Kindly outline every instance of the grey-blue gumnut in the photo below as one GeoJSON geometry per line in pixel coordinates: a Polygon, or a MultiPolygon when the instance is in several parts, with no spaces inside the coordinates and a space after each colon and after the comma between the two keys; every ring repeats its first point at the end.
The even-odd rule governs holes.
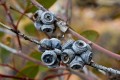
{"type": "Polygon", "coordinates": [[[53,51],[55,50],[47,50],[42,54],[41,58],[42,62],[46,65],[49,66],[53,65],[56,61],[57,60],[57,56],[55,52],[53,51]]]}
{"type": "Polygon", "coordinates": [[[40,43],[41,45],[40,46],[46,49],[46,50],[51,48],[52,43],[50,43],[52,42],[48,39],[45,38],[41,40],[40,43]]]}
{"type": "Polygon", "coordinates": [[[52,38],[50,39],[52,44],[52,48],[54,48],[61,49],[61,45],[62,45],[60,40],[56,38],[52,38]]]}
{"type": "Polygon", "coordinates": [[[66,63],[68,64],[74,59],[75,55],[74,51],[71,49],[66,49],[62,52],[61,57],[61,61],[62,59],[63,63],[67,64],[66,63]]]}
{"type": "Polygon", "coordinates": [[[71,69],[78,70],[78,69],[82,69],[83,68],[85,64],[83,60],[80,58],[82,57],[76,56],[75,57],[71,62],[69,65],[71,69]]]}
{"type": "Polygon", "coordinates": [[[66,41],[62,47],[62,50],[67,49],[72,49],[72,44],[73,46],[74,41],[70,39],[69,41],[68,39],[67,43],[66,41]]]}
{"type": "Polygon", "coordinates": [[[88,51],[82,53],[81,56],[81,57],[86,64],[90,64],[91,60],[92,60],[93,54],[90,50],[86,50],[88,51]]]}
{"type": "Polygon", "coordinates": [[[72,48],[75,52],[76,54],[80,54],[88,49],[87,46],[88,44],[81,40],[78,40],[74,42],[72,46],[72,48]]]}
{"type": "Polygon", "coordinates": [[[54,20],[55,22],[55,18],[54,14],[49,11],[44,11],[46,12],[43,12],[41,16],[41,21],[45,24],[49,24],[47,25],[52,24],[53,24],[54,20]]]}
{"type": "Polygon", "coordinates": [[[42,25],[40,29],[41,29],[41,31],[48,33],[53,33],[53,32],[55,28],[56,27],[52,24],[49,25],[45,24],[43,25],[42,25]]]}

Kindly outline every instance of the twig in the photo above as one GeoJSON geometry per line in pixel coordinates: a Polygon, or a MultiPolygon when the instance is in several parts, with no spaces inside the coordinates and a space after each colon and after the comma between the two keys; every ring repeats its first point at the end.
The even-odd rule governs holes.
{"type": "Polygon", "coordinates": [[[72,13],[72,0],[67,0],[67,6],[66,11],[67,23],[70,24],[71,23],[72,13]]]}
{"type": "Polygon", "coordinates": [[[30,0],[34,6],[35,6],[39,9],[43,10],[44,11],[48,10],[46,9],[40,4],[35,0],[30,0]]]}
{"type": "MultiPolygon", "coordinates": [[[[14,21],[8,8],[6,4],[7,3],[3,3],[2,5],[4,9],[6,12],[6,13],[8,16],[10,20],[10,22],[14,29],[17,31],[17,27],[14,23],[14,21]]],[[[17,36],[18,43],[20,47],[21,50],[22,48],[22,47],[19,36],[16,34],[17,36]]]]}
{"type": "Polygon", "coordinates": [[[16,72],[21,74],[22,75],[28,77],[26,75],[22,73],[17,69],[16,68],[11,66],[8,64],[0,64],[0,66],[8,67],[13,70],[16,71],[16,72]]]}
{"type": "Polygon", "coordinates": [[[69,28],[69,32],[74,36],[80,39],[85,41],[87,43],[91,43],[92,48],[97,50],[103,53],[104,53],[109,56],[118,60],[120,60],[120,55],[117,54],[106,49],[90,41],[82,36],[76,32],[69,28]]]}
{"type": "Polygon", "coordinates": [[[110,68],[105,67],[101,65],[99,65],[93,62],[91,62],[90,65],[91,66],[97,69],[99,69],[105,71],[107,73],[111,73],[116,75],[120,75],[120,71],[118,70],[117,70],[110,68]]]}
{"type": "Polygon", "coordinates": [[[44,64],[37,60],[28,56],[24,54],[20,51],[18,51],[5,45],[1,43],[0,42],[0,47],[1,47],[9,51],[13,54],[20,56],[22,58],[27,59],[25,60],[31,61],[37,64],[45,66],[44,65],[44,64]]]}
{"type": "Polygon", "coordinates": [[[43,80],[46,80],[57,77],[68,75],[70,73],[60,73],[62,74],[58,74],[50,75],[44,78],[43,80]]]}
{"type": "MultiPolygon", "coordinates": [[[[24,12],[20,12],[22,11],[16,9],[12,7],[10,7],[10,9],[15,11],[21,14],[24,14],[24,12]]],[[[23,16],[25,16],[31,20],[34,21],[32,17],[26,14],[23,16]]]]}
{"type": "Polygon", "coordinates": [[[26,40],[27,40],[36,44],[40,45],[40,42],[36,40],[32,39],[29,37],[25,35],[19,31],[17,31],[11,28],[4,24],[0,22],[0,25],[13,32],[17,34],[26,40]]]}
{"type": "Polygon", "coordinates": [[[27,77],[28,78],[18,77],[10,75],[8,75],[0,74],[0,78],[9,78],[21,80],[34,80],[36,79],[31,79],[27,77]]]}
{"type": "Polygon", "coordinates": [[[83,80],[94,80],[92,79],[85,74],[78,72],[75,71],[71,69],[62,67],[58,67],[60,68],[56,68],[52,70],[66,70],[70,72],[71,74],[75,74],[76,75],[83,80]]]}

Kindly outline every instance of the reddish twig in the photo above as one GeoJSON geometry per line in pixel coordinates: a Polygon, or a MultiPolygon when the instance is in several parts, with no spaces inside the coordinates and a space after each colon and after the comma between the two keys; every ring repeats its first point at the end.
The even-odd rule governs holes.
{"type": "Polygon", "coordinates": [[[9,75],[0,74],[0,78],[9,78],[21,80],[34,80],[36,79],[31,79],[27,77],[26,78],[20,77],[9,75]]]}
{"type": "Polygon", "coordinates": [[[61,73],[63,74],[58,74],[50,75],[44,78],[43,80],[46,80],[57,77],[68,75],[70,73],[61,73]]]}
{"type": "Polygon", "coordinates": [[[67,6],[66,11],[67,23],[70,24],[71,23],[72,13],[72,0],[67,0],[67,6]]]}
{"type": "Polygon", "coordinates": [[[71,74],[69,74],[66,80],[69,80],[71,76],[71,74]]]}
{"type": "Polygon", "coordinates": [[[45,66],[44,65],[42,62],[28,56],[29,55],[24,54],[20,51],[18,51],[5,45],[1,43],[0,42],[0,47],[1,47],[9,51],[13,54],[19,56],[24,59],[29,60],[27,61],[31,61],[37,64],[45,66]]]}
{"type": "Polygon", "coordinates": [[[17,69],[16,68],[11,66],[7,64],[0,64],[1,66],[8,67],[13,70],[17,72],[26,77],[28,77],[26,75],[22,73],[17,69]]]}
{"type": "MultiPolygon", "coordinates": [[[[28,7],[27,7],[23,13],[20,14],[22,14],[19,19],[16,25],[17,26],[18,26],[21,20],[28,10],[32,8],[32,6],[28,7]]],[[[29,18],[32,20],[33,22],[33,18],[29,18]]],[[[11,8],[11,9],[15,10],[12,8],[11,8]]],[[[19,10],[19,12],[20,12],[20,11],[19,10]]]]}
{"type": "Polygon", "coordinates": [[[22,12],[12,7],[10,7],[10,9],[15,11],[21,14],[23,14],[25,15],[23,16],[25,16],[31,20],[34,21],[33,18],[25,14],[24,14],[25,13],[23,12],[22,12]]]}
{"type": "MultiPolygon", "coordinates": [[[[6,3],[5,2],[1,4],[5,10],[10,20],[10,22],[14,29],[17,31],[17,27],[14,23],[14,21],[10,12],[7,6],[6,7],[6,3]]],[[[18,43],[20,47],[21,50],[22,48],[22,47],[19,36],[18,35],[17,33],[17,37],[18,43]]]]}

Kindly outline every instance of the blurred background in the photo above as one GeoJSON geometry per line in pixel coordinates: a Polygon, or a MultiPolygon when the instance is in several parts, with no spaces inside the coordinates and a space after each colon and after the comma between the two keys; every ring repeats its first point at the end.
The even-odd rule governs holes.
{"type": "MultiPolygon", "coordinates": [[[[38,0],[38,2],[42,4],[44,7],[48,9],[59,17],[68,22],[68,23],[71,27],[73,29],[78,33],[99,45],[117,54],[120,54],[120,0],[38,0]]],[[[34,78],[36,80],[42,80],[46,77],[52,75],[53,75],[53,79],[51,77],[47,80],[63,80],[54,76],[57,71],[59,74],[59,71],[51,70],[46,67],[41,66],[34,63],[12,54],[8,51],[3,48],[0,47],[0,74],[12,75],[20,77],[24,77],[26,76],[30,78],[34,78]],[[10,67],[11,66],[15,69],[11,69],[10,67]]],[[[10,13],[11,13],[14,20],[14,22],[16,25],[21,16],[20,12],[24,12],[25,10],[25,14],[32,17],[33,13],[37,10],[30,2],[30,0],[4,0],[9,8],[10,8],[10,13]]],[[[31,37],[32,38],[39,40],[46,37],[44,33],[37,31],[34,26],[32,21],[27,17],[23,16],[19,23],[18,28],[21,32],[31,37]]],[[[2,43],[8,46],[17,50],[19,50],[19,47],[17,38],[14,33],[5,29],[4,27],[0,26],[0,43],[2,43]]],[[[111,67],[120,70],[120,61],[111,58],[103,53],[97,52],[99,51],[94,50],[94,55],[93,60],[97,63],[105,66],[107,67],[111,67]]],[[[23,54],[26,54],[38,60],[40,60],[41,53],[39,52],[37,47],[35,44],[20,38],[22,46],[22,50],[23,54]]],[[[86,67],[93,75],[97,77],[97,80],[120,80],[120,76],[109,75],[90,67],[86,67]]],[[[0,7],[0,21],[9,26],[12,27],[3,7],[1,5],[0,7]]],[[[70,80],[83,80],[83,79],[75,75],[71,75],[69,79],[70,80]]],[[[6,78],[2,78],[0,75],[0,80],[12,80],[14,79],[6,78]]],[[[66,75],[64,80],[67,80],[68,75],[66,75]]],[[[77,39],[78,38],[72,37],[73,39],[77,39]]]]}

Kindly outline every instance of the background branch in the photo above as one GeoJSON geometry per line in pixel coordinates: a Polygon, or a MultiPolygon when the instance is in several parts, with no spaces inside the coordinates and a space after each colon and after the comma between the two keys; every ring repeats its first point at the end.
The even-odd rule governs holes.
{"type": "Polygon", "coordinates": [[[44,64],[37,60],[28,56],[24,54],[20,51],[18,51],[5,45],[1,43],[0,42],[0,47],[1,47],[9,51],[13,54],[17,55],[22,58],[27,59],[25,60],[31,61],[37,64],[45,66],[44,65],[44,64]]]}
{"type": "MultiPolygon", "coordinates": [[[[6,6],[6,2],[5,2],[1,4],[3,7],[10,20],[10,23],[17,32],[17,27],[14,23],[14,21],[10,12],[7,5],[6,6]]],[[[17,38],[20,49],[22,49],[22,47],[19,36],[16,34],[17,36],[17,38]]]]}

